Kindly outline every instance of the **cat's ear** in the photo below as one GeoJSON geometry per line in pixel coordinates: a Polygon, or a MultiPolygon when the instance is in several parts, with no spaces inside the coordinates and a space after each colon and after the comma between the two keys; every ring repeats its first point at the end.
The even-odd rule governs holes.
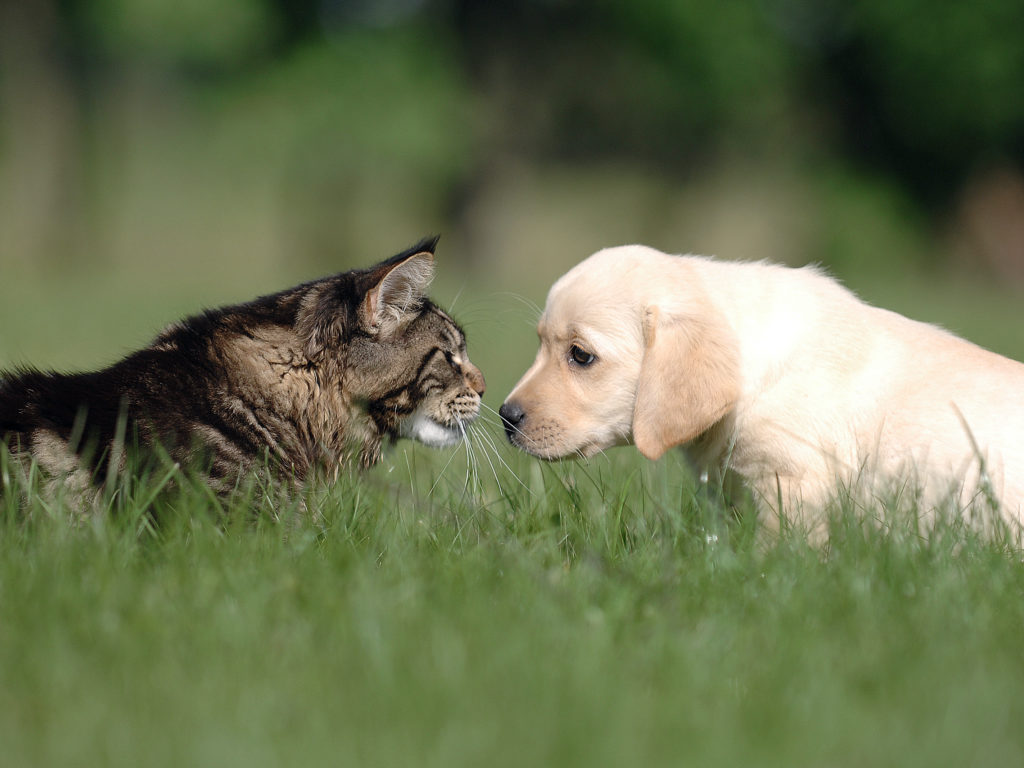
{"type": "Polygon", "coordinates": [[[417,311],[425,297],[434,275],[434,257],[432,251],[424,250],[414,253],[403,260],[382,265],[374,274],[375,282],[367,292],[361,307],[360,320],[369,331],[387,333],[395,329],[412,313],[417,311]]]}

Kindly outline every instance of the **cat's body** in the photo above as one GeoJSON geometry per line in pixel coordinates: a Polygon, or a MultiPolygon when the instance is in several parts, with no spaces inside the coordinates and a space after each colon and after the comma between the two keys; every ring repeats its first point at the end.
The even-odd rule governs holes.
{"type": "Polygon", "coordinates": [[[175,462],[201,467],[217,488],[230,487],[242,473],[267,466],[300,481],[318,468],[332,472],[350,462],[370,465],[379,458],[383,440],[409,436],[433,445],[453,444],[477,415],[484,386],[482,374],[469,362],[462,330],[424,295],[433,273],[434,238],[372,268],[339,274],[245,303],[206,312],[167,328],[147,347],[102,370],[89,373],[64,374],[26,370],[0,374],[0,436],[16,457],[34,460],[49,475],[73,480],[78,485],[98,485],[132,453],[150,460],[167,456],[175,462]]]}

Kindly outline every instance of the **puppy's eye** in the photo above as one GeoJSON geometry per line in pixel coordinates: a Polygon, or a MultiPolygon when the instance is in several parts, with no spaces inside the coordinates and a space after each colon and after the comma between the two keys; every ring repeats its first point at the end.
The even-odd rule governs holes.
{"type": "Polygon", "coordinates": [[[574,344],[570,347],[569,352],[570,360],[577,365],[584,367],[591,365],[596,359],[594,355],[586,351],[577,345],[574,344]]]}

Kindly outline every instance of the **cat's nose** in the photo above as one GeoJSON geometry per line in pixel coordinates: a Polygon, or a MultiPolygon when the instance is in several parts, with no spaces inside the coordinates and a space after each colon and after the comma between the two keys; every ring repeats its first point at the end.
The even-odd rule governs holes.
{"type": "Polygon", "coordinates": [[[486,387],[486,383],[483,374],[475,365],[467,362],[465,365],[465,371],[464,373],[467,384],[480,396],[484,394],[486,387]]]}
{"type": "Polygon", "coordinates": [[[515,432],[519,431],[519,426],[525,418],[526,414],[519,404],[513,401],[507,401],[499,408],[499,415],[502,421],[507,437],[511,440],[515,432]]]}

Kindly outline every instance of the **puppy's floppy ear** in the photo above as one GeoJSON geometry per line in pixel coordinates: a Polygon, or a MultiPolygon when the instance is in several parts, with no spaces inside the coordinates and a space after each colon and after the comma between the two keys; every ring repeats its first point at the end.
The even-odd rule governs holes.
{"type": "Polygon", "coordinates": [[[434,257],[432,251],[422,250],[403,259],[381,265],[374,273],[375,282],[367,292],[360,308],[360,321],[369,330],[387,333],[397,328],[408,314],[416,311],[422,302],[434,275],[434,257]]]}
{"type": "Polygon", "coordinates": [[[730,329],[710,312],[707,316],[673,317],[655,307],[647,307],[643,320],[645,349],[638,382],[633,420],[633,441],[640,452],[649,459],[657,459],[669,448],[693,440],[725,415],[737,402],[740,387],[737,345],[730,329]]]}

